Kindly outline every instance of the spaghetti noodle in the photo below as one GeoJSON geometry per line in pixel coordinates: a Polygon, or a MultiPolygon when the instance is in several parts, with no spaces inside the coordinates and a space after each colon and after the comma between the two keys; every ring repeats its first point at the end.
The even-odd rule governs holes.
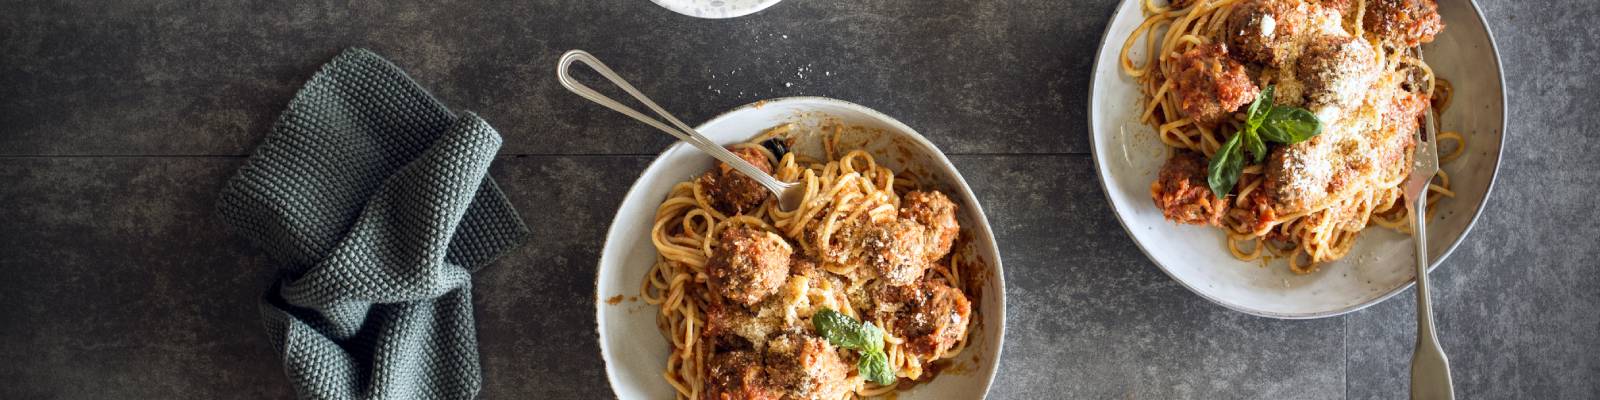
{"type": "MultiPolygon", "coordinates": [[[[1403,172],[1350,183],[1359,187],[1285,213],[1262,212],[1259,198],[1273,201],[1263,193],[1269,181],[1265,163],[1246,164],[1233,190],[1228,211],[1215,223],[1226,232],[1228,250],[1239,260],[1258,260],[1270,253],[1272,257],[1288,257],[1291,271],[1303,274],[1317,271],[1319,264],[1340,259],[1348,253],[1360,231],[1372,224],[1409,233],[1407,212],[1400,187],[1410,169],[1411,147],[1406,148],[1400,165],[1386,166],[1403,172]]],[[[1140,121],[1154,127],[1160,140],[1172,151],[1192,151],[1211,158],[1244,122],[1238,113],[1215,126],[1205,126],[1183,112],[1178,80],[1181,55],[1198,46],[1228,41],[1227,35],[1246,35],[1254,32],[1229,32],[1230,16],[1251,0],[1172,0],[1178,6],[1157,4],[1154,0],[1140,0],[1145,19],[1123,42],[1119,59],[1123,73],[1137,80],[1145,102],[1140,121]],[[1130,54],[1143,39],[1143,60],[1136,60],[1130,54]]],[[[1386,129],[1383,114],[1398,112],[1390,107],[1389,88],[1419,94],[1424,101],[1432,101],[1434,113],[1442,113],[1452,92],[1448,82],[1435,76],[1424,61],[1409,55],[1410,48],[1398,45],[1406,42],[1363,28],[1363,21],[1371,17],[1367,1],[1273,0],[1310,15],[1307,29],[1320,29],[1356,38],[1375,50],[1373,59],[1360,61],[1378,69],[1372,88],[1360,87],[1334,95],[1362,97],[1358,107],[1336,121],[1322,121],[1351,126],[1366,126],[1365,130],[1386,129]],[[1425,85],[1411,85],[1413,74],[1420,74],[1425,85]]],[[[1300,89],[1292,62],[1282,67],[1247,62],[1250,77],[1260,88],[1277,83],[1281,100],[1284,87],[1300,89]]],[[[1451,196],[1449,176],[1441,169],[1427,192],[1430,215],[1436,202],[1451,196]]],[[[1439,160],[1448,163],[1461,155],[1467,142],[1458,132],[1440,132],[1437,141],[1452,144],[1439,160]]],[[[1270,15],[1261,22],[1262,36],[1270,38],[1273,27],[1293,21],[1273,20],[1270,15]]],[[[1290,57],[1299,57],[1304,49],[1289,50],[1290,57]]],[[[1226,200],[1228,192],[1216,196],[1226,200]]]]}
{"type": "MultiPolygon", "coordinates": [[[[809,317],[820,309],[830,309],[885,329],[883,348],[895,376],[913,381],[931,379],[931,363],[958,355],[967,346],[970,309],[955,308],[951,316],[961,324],[940,332],[960,334],[956,341],[928,348],[915,346],[926,338],[905,336],[920,333],[897,328],[893,313],[884,313],[885,303],[897,300],[884,293],[889,284],[881,274],[863,262],[857,232],[910,217],[904,207],[909,193],[929,189],[913,175],[897,175],[865,151],[840,149],[841,126],[834,124],[824,139],[822,160],[793,152],[775,152],[761,144],[774,139],[793,145],[799,138],[795,125],[781,125],[729,149],[748,154],[758,154],[773,166],[776,179],[803,184],[806,196],[797,209],[782,211],[770,196],[751,211],[732,215],[719,208],[706,178],[677,183],[657,210],[651,238],[659,258],[641,284],[642,299],[659,307],[658,326],[672,347],[662,377],[675,388],[677,399],[713,398],[717,388],[711,386],[727,378],[713,375],[712,361],[729,348],[758,348],[775,332],[796,332],[811,336],[809,317]],[[718,251],[730,251],[717,241],[730,229],[751,229],[774,234],[793,247],[794,258],[815,268],[792,266],[776,291],[748,309],[730,303],[718,294],[712,269],[718,251]],[[709,331],[708,325],[734,325],[751,323],[760,334],[729,338],[709,331]],[[719,311],[731,308],[749,320],[722,320],[719,311]]],[[[930,287],[968,303],[963,294],[977,294],[971,269],[982,268],[960,242],[935,261],[931,261],[913,287],[930,287]]],[[[839,396],[845,398],[877,396],[895,391],[906,384],[882,386],[865,378],[852,367],[840,383],[843,393],[812,393],[804,398],[839,396]]],[[[843,350],[833,350],[850,360],[855,355],[843,350]]],[[[903,311],[917,305],[892,305],[903,311]]]]}

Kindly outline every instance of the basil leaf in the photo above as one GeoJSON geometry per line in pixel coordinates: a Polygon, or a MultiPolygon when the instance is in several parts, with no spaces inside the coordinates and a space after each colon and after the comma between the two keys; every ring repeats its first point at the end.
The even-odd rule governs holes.
{"type": "Polygon", "coordinates": [[[1261,137],[1254,131],[1246,130],[1235,134],[1244,136],[1243,142],[1245,147],[1254,158],[1254,163],[1261,163],[1264,159],[1267,151],[1266,146],[1261,137]]]}
{"type": "Polygon", "coordinates": [[[882,331],[868,323],[863,324],[855,319],[833,310],[824,308],[816,312],[812,317],[813,326],[819,334],[836,346],[861,351],[873,349],[882,349],[882,331]]]}
{"type": "Polygon", "coordinates": [[[862,334],[860,338],[864,347],[860,350],[865,351],[883,351],[884,338],[884,331],[874,325],[870,322],[864,322],[862,334]]]}
{"type": "Polygon", "coordinates": [[[1208,184],[1214,195],[1220,198],[1225,198],[1235,185],[1243,167],[1243,157],[1240,147],[1240,143],[1245,134],[1241,131],[1229,138],[1210,160],[1208,167],[1208,184]]]}
{"type": "Polygon", "coordinates": [[[1246,130],[1253,131],[1262,125],[1268,114],[1274,107],[1273,103],[1275,90],[1275,86],[1269,85],[1259,93],[1256,99],[1252,102],[1247,111],[1246,130]]]}
{"type": "Polygon", "coordinates": [[[1298,143],[1309,139],[1321,133],[1322,125],[1316,116],[1307,109],[1293,107],[1275,107],[1266,116],[1259,133],[1266,140],[1279,143],[1290,144],[1298,143]]]}
{"type": "Polygon", "coordinates": [[[836,346],[857,351],[860,357],[857,364],[858,372],[864,377],[881,385],[892,385],[896,378],[883,351],[884,331],[869,322],[864,323],[834,310],[823,308],[812,315],[813,326],[819,334],[836,346]]]}
{"type": "Polygon", "coordinates": [[[882,350],[884,339],[884,331],[869,322],[863,323],[853,318],[833,310],[825,308],[816,312],[812,317],[813,325],[817,332],[835,346],[865,352],[882,350]]]}
{"type": "Polygon", "coordinates": [[[895,374],[890,367],[886,355],[881,351],[868,352],[863,353],[857,363],[858,372],[865,378],[878,384],[886,386],[894,384],[896,380],[895,374]]]}

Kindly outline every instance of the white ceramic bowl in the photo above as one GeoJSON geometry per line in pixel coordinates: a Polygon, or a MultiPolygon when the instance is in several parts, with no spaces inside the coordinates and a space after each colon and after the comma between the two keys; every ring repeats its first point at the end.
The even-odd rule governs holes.
{"type": "MultiPolygon", "coordinates": [[[[1235,260],[1226,249],[1224,235],[1216,228],[1182,225],[1166,221],[1150,199],[1149,188],[1167,153],[1152,129],[1137,120],[1142,108],[1136,82],[1122,73],[1117,60],[1124,39],[1144,20],[1138,0],[1124,0],[1113,16],[1097,56],[1090,94],[1090,139],[1098,172],[1109,200],[1122,224],[1150,259],[1174,279],[1202,297],[1240,312],[1275,318],[1320,318],[1351,312],[1387,299],[1414,283],[1414,257],[1410,237],[1382,228],[1368,228],[1345,259],[1322,266],[1319,272],[1300,276],[1289,272],[1281,259],[1263,268],[1259,263],[1235,260]]],[[[1439,11],[1447,27],[1433,43],[1424,47],[1425,55],[1436,74],[1453,82],[1456,95],[1440,122],[1441,129],[1461,132],[1469,143],[1466,155],[1444,166],[1458,197],[1442,201],[1429,227],[1428,251],[1435,267],[1459,244],[1479,214],[1490,191],[1499,162],[1505,123],[1504,86],[1495,43],[1475,4],[1467,0],[1439,0],[1439,11]]],[[[1142,40],[1134,49],[1144,49],[1142,40]]],[[[1133,57],[1142,60],[1142,51],[1133,57]]]]}
{"type": "MultiPolygon", "coordinates": [[[[741,142],[773,126],[792,121],[808,125],[820,118],[833,118],[849,126],[861,126],[881,131],[883,135],[864,146],[882,164],[896,171],[913,170],[931,175],[938,186],[961,204],[959,222],[972,239],[969,244],[990,269],[976,309],[979,320],[968,348],[955,359],[956,368],[898,395],[903,400],[975,399],[984,397],[992,381],[1002,347],[1005,319],[1005,298],[1001,259],[986,218],[975,196],[957,170],[935,146],[907,126],[874,110],[844,101],[815,97],[790,97],[759,102],[734,109],[696,128],[715,142],[726,144],[741,142]]],[[[664,151],[640,176],[625,197],[608,232],[599,265],[596,290],[597,330],[608,377],[616,395],[623,399],[671,399],[674,391],[661,377],[670,346],[656,328],[657,307],[638,301],[607,301],[620,296],[625,299],[639,295],[642,280],[657,258],[649,236],[656,208],[675,184],[697,176],[712,166],[713,159],[681,141],[664,151]]]]}
{"type": "Polygon", "coordinates": [[[738,17],[754,13],[766,9],[782,0],[650,0],[654,3],[675,12],[685,15],[700,18],[717,19],[738,17]]]}

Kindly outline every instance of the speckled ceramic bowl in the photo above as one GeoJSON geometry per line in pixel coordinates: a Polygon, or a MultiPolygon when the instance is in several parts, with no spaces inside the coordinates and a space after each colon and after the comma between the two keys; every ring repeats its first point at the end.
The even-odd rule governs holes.
{"type": "Polygon", "coordinates": [[[650,0],[663,7],[678,13],[699,18],[717,19],[739,17],[760,11],[777,3],[782,0],[650,0]]]}
{"type": "MultiPolygon", "coordinates": [[[[695,128],[717,143],[729,144],[744,141],[766,129],[791,121],[803,126],[816,126],[817,119],[829,119],[875,131],[861,141],[846,139],[847,147],[867,149],[883,165],[897,171],[916,171],[960,203],[959,220],[973,252],[989,266],[975,309],[977,315],[968,348],[955,358],[951,367],[929,382],[897,394],[902,400],[983,399],[992,381],[1000,356],[1005,328],[1005,295],[1001,259],[987,219],[973,192],[953,165],[935,146],[906,125],[876,111],[849,102],[817,97],[790,97],[759,102],[734,109],[695,128]]],[[[640,176],[625,197],[609,229],[599,264],[596,290],[597,330],[609,380],[617,396],[623,399],[671,399],[674,391],[661,376],[667,361],[669,344],[656,328],[657,307],[637,300],[642,282],[658,256],[649,236],[656,209],[675,184],[695,177],[713,166],[712,158],[680,141],[663,152],[640,176]]],[[[820,155],[820,139],[797,145],[794,151],[820,155]]]]}
{"type": "MultiPolygon", "coordinates": [[[[1150,198],[1149,188],[1167,153],[1153,129],[1139,122],[1140,96],[1135,81],[1122,73],[1117,59],[1124,40],[1143,20],[1139,0],[1124,0],[1112,18],[1096,59],[1090,95],[1090,139],[1097,168],[1108,198],[1122,225],[1145,253],[1171,277],[1205,299],[1244,313],[1277,318],[1319,318],[1343,314],[1375,304],[1398,293],[1414,283],[1414,259],[1410,237],[1387,229],[1367,228],[1346,258],[1322,266],[1319,272],[1299,276],[1288,271],[1283,259],[1266,265],[1236,260],[1226,251],[1224,234],[1216,228],[1174,224],[1165,220],[1150,198]]],[[[1444,166],[1457,197],[1439,202],[1437,215],[1429,223],[1428,249],[1434,267],[1461,242],[1486,203],[1499,163],[1505,123],[1504,86],[1497,51],[1492,37],[1475,4],[1467,0],[1439,0],[1439,11],[1447,27],[1433,43],[1424,47],[1425,56],[1438,76],[1451,80],[1456,91],[1452,103],[1440,121],[1440,129],[1461,132],[1469,143],[1466,155],[1444,166]]],[[[1144,49],[1142,39],[1134,49],[1144,49]]]]}

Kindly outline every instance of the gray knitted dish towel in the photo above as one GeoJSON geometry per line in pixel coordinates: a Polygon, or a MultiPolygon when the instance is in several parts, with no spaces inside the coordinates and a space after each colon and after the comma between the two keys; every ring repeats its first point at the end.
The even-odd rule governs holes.
{"type": "Polygon", "coordinates": [[[327,64],[300,90],[260,146],[222,190],[218,207],[226,222],[273,257],[281,272],[260,306],[268,332],[300,399],[468,399],[477,395],[481,381],[470,293],[470,274],[521,243],[529,232],[486,171],[502,142],[497,132],[475,114],[454,115],[394,65],[367,50],[349,49],[327,64]]]}

